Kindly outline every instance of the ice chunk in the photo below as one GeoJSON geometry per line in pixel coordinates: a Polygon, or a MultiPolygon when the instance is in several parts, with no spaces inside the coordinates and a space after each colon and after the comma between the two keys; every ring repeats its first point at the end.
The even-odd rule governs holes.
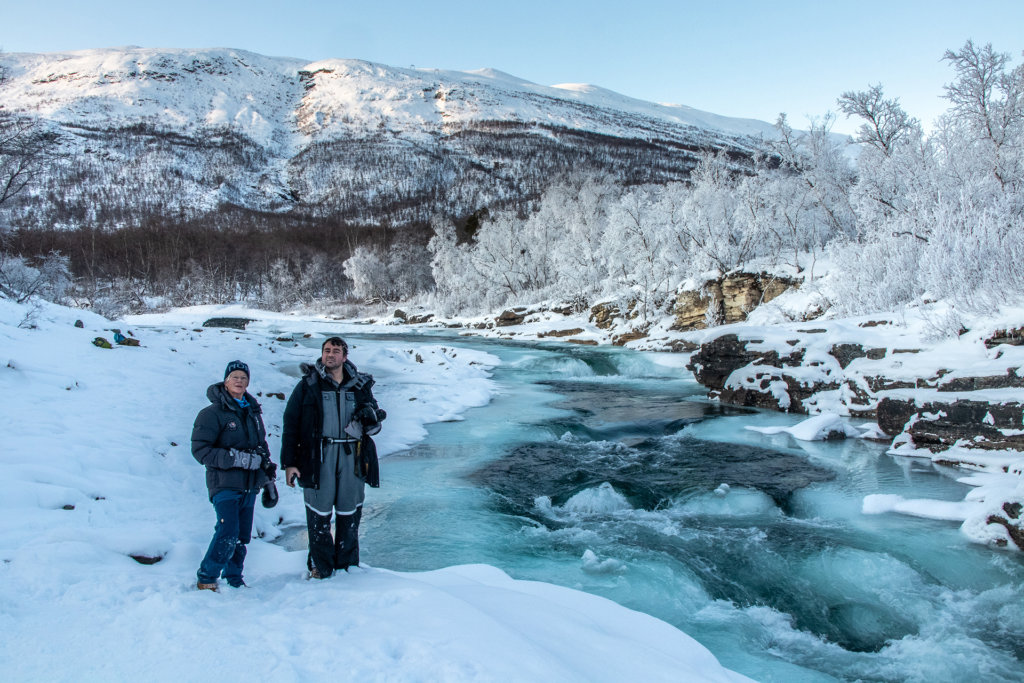
{"type": "Polygon", "coordinates": [[[604,482],[598,487],[582,491],[571,497],[562,507],[563,511],[576,514],[604,514],[633,509],[626,498],[620,493],[608,482],[604,482]]]}
{"type": "Polygon", "coordinates": [[[781,433],[787,433],[799,440],[810,441],[861,436],[861,432],[843,420],[839,415],[832,413],[823,413],[807,419],[791,427],[761,427],[747,426],[746,429],[769,435],[781,433]]]}
{"type": "Polygon", "coordinates": [[[608,558],[601,560],[592,550],[586,549],[582,557],[582,567],[583,571],[593,574],[618,574],[626,571],[626,565],[622,561],[612,558],[608,558]]]}

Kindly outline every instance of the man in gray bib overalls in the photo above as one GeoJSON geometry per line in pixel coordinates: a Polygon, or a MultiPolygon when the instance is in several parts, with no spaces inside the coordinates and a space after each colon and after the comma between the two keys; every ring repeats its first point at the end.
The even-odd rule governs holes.
{"type": "Polygon", "coordinates": [[[286,474],[286,484],[294,487],[296,479],[303,488],[309,539],[308,567],[312,578],[326,578],[338,569],[346,569],[359,563],[358,530],[364,498],[364,488],[369,475],[371,487],[377,485],[376,455],[370,435],[378,433],[386,414],[378,406],[371,389],[374,383],[370,375],[359,373],[348,359],[347,343],[339,337],[331,337],[324,342],[320,359],[313,365],[301,364],[304,376],[290,396],[284,413],[281,458],[286,474]],[[331,532],[332,513],[335,518],[335,530],[333,538],[331,532]]]}

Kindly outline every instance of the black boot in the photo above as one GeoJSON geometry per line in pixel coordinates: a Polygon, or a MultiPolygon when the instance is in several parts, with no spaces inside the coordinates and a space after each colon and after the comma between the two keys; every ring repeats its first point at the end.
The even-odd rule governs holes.
{"type": "Polygon", "coordinates": [[[328,578],[333,572],[333,542],[330,525],[330,515],[319,515],[307,507],[306,509],[309,553],[307,561],[307,565],[310,570],[316,569],[320,578],[328,578]]]}
{"type": "Polygon", "coordinates": [[[358,566],[359,559],[358,529],[361,517],[361,507],[356,509],[355,513],[350,515],[336,515],[335,525],[334,568],[340,570],[346,570],[351,566],[358,566]]]}

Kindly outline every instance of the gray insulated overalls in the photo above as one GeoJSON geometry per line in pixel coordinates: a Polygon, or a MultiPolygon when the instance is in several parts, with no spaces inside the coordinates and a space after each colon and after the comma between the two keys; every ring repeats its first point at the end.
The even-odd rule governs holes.
{"type": "MultiPolygon", "coordinates": [[[[356,475],[355,455],[359,439],[345,432],[344,428],[350,424],[355,408],[354,392],[329,390],[322,391],[323,431],[322,461],[318,489],[304,488],[305,505],[318,515],[329,516],[333,513],[340,515],[352,515],[363,505],[365,480],[356,475]]],[[[331,384],[337,385],[330,379],[331,384]]]]}
{"type": "Polygon", "coordinates": [[[356,474],[356,455],[361,433],[361,425],[347,433],[344,429],[349,426],[356,406],[354,392],[345,390],[350,383],[340,387],[330,377],[324,380],[335,388],[322,391],[323,429],[322,459],[318,489],[304,488],[310,551],[309,565],[317,567],[322,576],[330,575],[333,569],[345,569],[358,563],[358,529],[365,492],[365,479],[356,474]],[[336,515],[334,539],[332,539],[330,526],[332,512],[336,515]]]}

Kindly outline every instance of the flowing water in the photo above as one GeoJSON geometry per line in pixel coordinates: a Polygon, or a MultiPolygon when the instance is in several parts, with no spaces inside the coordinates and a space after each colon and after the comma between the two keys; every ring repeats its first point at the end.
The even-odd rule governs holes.
{"type": "MultiPolygon", "coordinates": [[[[493,376],[502,390],[487,406],[466,412],[464,421],[431,425],[427,441],[382,461],[382,489],[369,491],[362,530],[363,557],[369,564],[399,570],[424,570],[465,563],[491,563],[517,578],[545,581],[598,594],[676,625],[710,649],[724,665],[762,681],[878,680],[883,681],[1024,681],[1024,562],[1019,555],[968,544],[954,523],[890,515],[862,515],[861,500],[869,493],[890,493],[912,498],[961,500],[969,488],[955,480],[956,473],[924,462],[887,457],[884,445],[856,440],[805,443],[784,435],[766,436],[743,427],[794,424],[798,417],[732,408],[704,400],[705,392],[684,368],[658,365],[649,356],[616,348],[509,344],[449,337],[442,343],[482,348],[502,359],[493,376]]],[[[438,337],[363,337],[359,343],[415,344],[439,342],[438,337]]]]}

